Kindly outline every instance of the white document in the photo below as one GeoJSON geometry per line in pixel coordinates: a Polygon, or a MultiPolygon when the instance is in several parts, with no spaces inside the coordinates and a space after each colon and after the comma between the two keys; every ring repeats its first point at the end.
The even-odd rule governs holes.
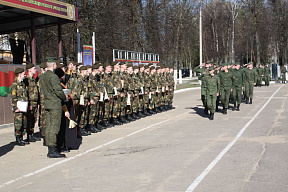
{"type": "Polygon", "coordinates": [[[69,89],[62,89],[64,93],[64,94],[69,96],[71,92],[71,90],[69,89]]]}
{"type": "Polygon", "coordinates": [[[166,91],[170,90],[169,89],[167,84],[166,87],[166,91]]]}
{"type": "Polygon", "coordinates": [[[104,96],[102,95],[104,95],[101,91],[100,93],[100,97],[99,101],[102,102],[103,102],[104,96]]]}
{"type": "Polygon", "coordinates": [[[80,95],[80,99],[79,103],[80,105],[84,105],[84,96],[82,95],[80,95]]]}
{"type": "Polygon", "coordinates": [[[165,92],[165,87],[162,87],[162,92],[165,92]]]}
{"type": "Polygon", "coordinates": [[[17,108],[22,112],[27,112],[28,106],[28,101],[17,101],[17,108]]]}
{"type": "Polygon", "coordinates": [[[140,95],[143,95],[144,94],[144,90],[142,86],[141,89],[140,95]]]}
{"type": "Polygon", "coordinates": [[[109,99],[108,94],[105,87],[104,88],[105,93],[104,100],[108,100],[109,99]]]}
{"type": "Polygon", "coordinates": [[[117,96],[118,95],[117,90],[117,88],[115,87],[113,87],[114,92],[114,96],[117,96]]]}
{"type": "Polygon", "coordinates": [[[157,85],[156,93],[157,92],[159,92],[159,89],[157,85]]]}
{"type": "Polygon", "coordinates": [[[127,105],[131,105],[131,95],[128,95],[127,101],[127,105]]]}
{"type": "Polygon", "coordinates": [[[149,93],[149,99],[153,98],[152,97],[152,95],[150,91],[149,93]]]}

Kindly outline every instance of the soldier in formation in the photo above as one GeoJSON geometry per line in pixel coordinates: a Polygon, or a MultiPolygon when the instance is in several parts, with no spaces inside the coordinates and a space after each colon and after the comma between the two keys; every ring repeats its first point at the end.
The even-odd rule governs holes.
{"type": "Polygon", "coordinates": [[[253,100],[253,94],[254,86],[262,86],[262,80],[264,80],[266,86],[269,86],[270,76],[271,71],[268,63],[264,68],[262,65],[259,65],[255,68],[253,68],[253,62],[246,64],[241,67],[240,63],[233,64],[222,64],[222,68],[216,64],[212,64],[210,60],[207,63],[204,63],[195,68],[194,71],[200,73],[199,78],[197,79],[201,80],[201,98],[204,108],[204,114],[207,115],[210,113],[209,119],[213,121],[215,111],[217,111],[220,101],[223,107],[222,113],[225,115],[229,112],[226,111],[230,108],[229,104],[232,103],[234,107],[231,107],[232,111],[240,111],[240,106],[242,102],[243,97],[246,104],[252,104],[253,100]]]}

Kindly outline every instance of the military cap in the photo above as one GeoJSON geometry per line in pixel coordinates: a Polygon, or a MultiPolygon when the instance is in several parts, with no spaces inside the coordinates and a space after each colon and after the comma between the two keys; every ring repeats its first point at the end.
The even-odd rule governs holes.
{"type": "Polygon", "coordinates": [[[58,59],[55,61],[57,64],[63,63],[64,62],[58,59]]]}
{"type": "Polygon", "coordinates": [[[158,70],[163,69],[159,66],[157,66],[156,70],[158,70]]]}
{"type": "Polygon", "coordinates": [[[223,63],[222,66],[228,66],[228,63],[223,63]]]}
{"type": "Polygon", "coordinates": [[[86,67],[87,69],[92,68],[91,65],[86,65],[86,67]]]}
{"type": "Polygon", "coordinates": [[[22,68],[17,68],[15,71],[15,75],[19,74],[20,73],[24,72],[24,69],[22,68]]]}
{"type": "Polygon", "coordinates": [[[253,65],[253,62],[252,61],[247,64],[249,65],[253,65]]]}
{"type": "Polygon", "coordinates": [[[102,65],[98,63],[98,64],[93,65],[92,68],[93,69],[100,69],[98,68],[102,65]]]}
{"type": "Polygon", "coordinates": [[[118,64],[121,65],[125,65],[126,63],[122,61],[118,64]]]}
{"type": "Polygon", "coordinates": [[[45,69],[46,67],[46,62],[42,62],[39,66],[40,68],[45,69]]]}
{"type": "Polygon", "coordinates": [[[241,65],[240,62],[236,62],[235,65],[241,65]]]}
{"type": "Polygon", "coordinates": [[[111,65],[112,66],[114,66],[118,64],[118,62],[114,61],[116,62],[112,62],[111,65]]]}
{"type": "Polygon", "coordinates": [[[148,65],[149,67],[154,65],[152,64],[154,63],[149,63],[148,65]]]}
{"type": "Polygon", "coordinates": [[[132,67],[133,67],[133,64],[132,63],[128,63],[127,66],[127,68],[132,67]]]}
{"type": "Polygon", "coordinates": [[[205,63],[210,64],[214,63],[212,62],[214,61],[209,60],[205,63]]]}
{"type": "Polygon", "coordinates": [[[144,67],[144,64],[140,64],[139,67],[140,68],[144,67]]]}
{"type": "Polygon", "coordinates": [[[104,67],[107,67],[112,65],[108,62],[105,62],[104,65],[104,67]]]}
{"type": "Polygon", "coordinates": [[[48,57],[47,60],[47,62],[56,62],[56,59],[53,57],[48,57]]]}
{"type": "Polygon", "coordinates": [[[56,68],[62,69],[60,68],[64,67],[64,65],[59,63],[58,63],[56,68]]]}
{"type": "Polygon", "coordinates": [[[83,70],[87,70],[87,67],[85,66],[81,66],[79,70],[82,71],[83,70]]]}
{"type": "Polygon", "coordinates": [[[68,64],[72,63],[74,65],[78,65],[73,61],[69,61],[68,64]]]}
{"type": "Polygon", "coordinates": [[[149,69],[149,66],[147,65],[144,66],[145,69],[149,69]]]}
{"type": "Polygon", "coordinates": [[[152,70],[156,68],[154,67],[153,65],[150,69],[152,70]]]}
{"type": "Polygon", "coordinates": [[[139,69],[139,66],[133,66],[133,69],[139,69]]]}
{"type": "Polygon", "coordinates": [[[78,66],[82,65],[82,63],[77,63],[76,66],[78,66]]]}
{"type": "Polygon", "coordinates": [[[59,78],[63,77],[65,75],[64,71],[60,68],[56,68],[55,73],[59,78]]]}
{"type": "Polygon", "coordinates": [[[30,63],[29,62],[26,66],[26,70],[30,69],[34,67],[34,64],[30,63]]]}

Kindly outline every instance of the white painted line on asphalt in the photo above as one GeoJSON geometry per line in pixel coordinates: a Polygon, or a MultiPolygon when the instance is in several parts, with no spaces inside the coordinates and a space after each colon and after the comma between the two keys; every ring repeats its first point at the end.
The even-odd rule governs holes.
{"type": "Polygon", "coordinates": [[[207,167],[193,182],[187,189],[186,192],[192,192],[198,185],[206,176],[213,168],[222,158],[226,153],[236,142],[242,135],[248,127],[262,111],[268,104],[272,99],[284,85],[282,85],[282,86],[278,88],[276,92],[274,92],[274,93],[262,107],[253,117],[240,131],[236,136],[218,155],[207,167]]]}
{"type": "Polygon", "coordinates": [[[103,144],[91,149],[85,151],[72,157],[70,157],[55,163],[38,170],[35,171],[19,177],[13,180],[8,181],[1,185],[0,184],[0,188],[7,186],[15,182],[25,178],[30,177],[47,170],[52,168],[58,165],[60,165],[77,158],[78,157],[80,157],[86,154],[94,151],[98,149],[106,146],[111,144],[129,137],[144,131],[148,129],[167,122],[172,120],[176,118],[192,111],[193,110],[190,110],[178,115],[171,118],[157,123],[141,129],[131,133],[123,137],[121,137],[103,144]]]}

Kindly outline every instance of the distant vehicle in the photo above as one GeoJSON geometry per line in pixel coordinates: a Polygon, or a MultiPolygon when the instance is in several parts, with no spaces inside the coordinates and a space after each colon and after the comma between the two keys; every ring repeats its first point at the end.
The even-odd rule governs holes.
{"type": "MultiPolygon", "coordinates": [[[[190,76],[190,72],[189,69],[183,69],[181,70],[182,72],[182,78],[189,77],[190,76]]],[[[179,72],[178,70],[177,77],[178,79],[179,77],[179,72]]]]}

